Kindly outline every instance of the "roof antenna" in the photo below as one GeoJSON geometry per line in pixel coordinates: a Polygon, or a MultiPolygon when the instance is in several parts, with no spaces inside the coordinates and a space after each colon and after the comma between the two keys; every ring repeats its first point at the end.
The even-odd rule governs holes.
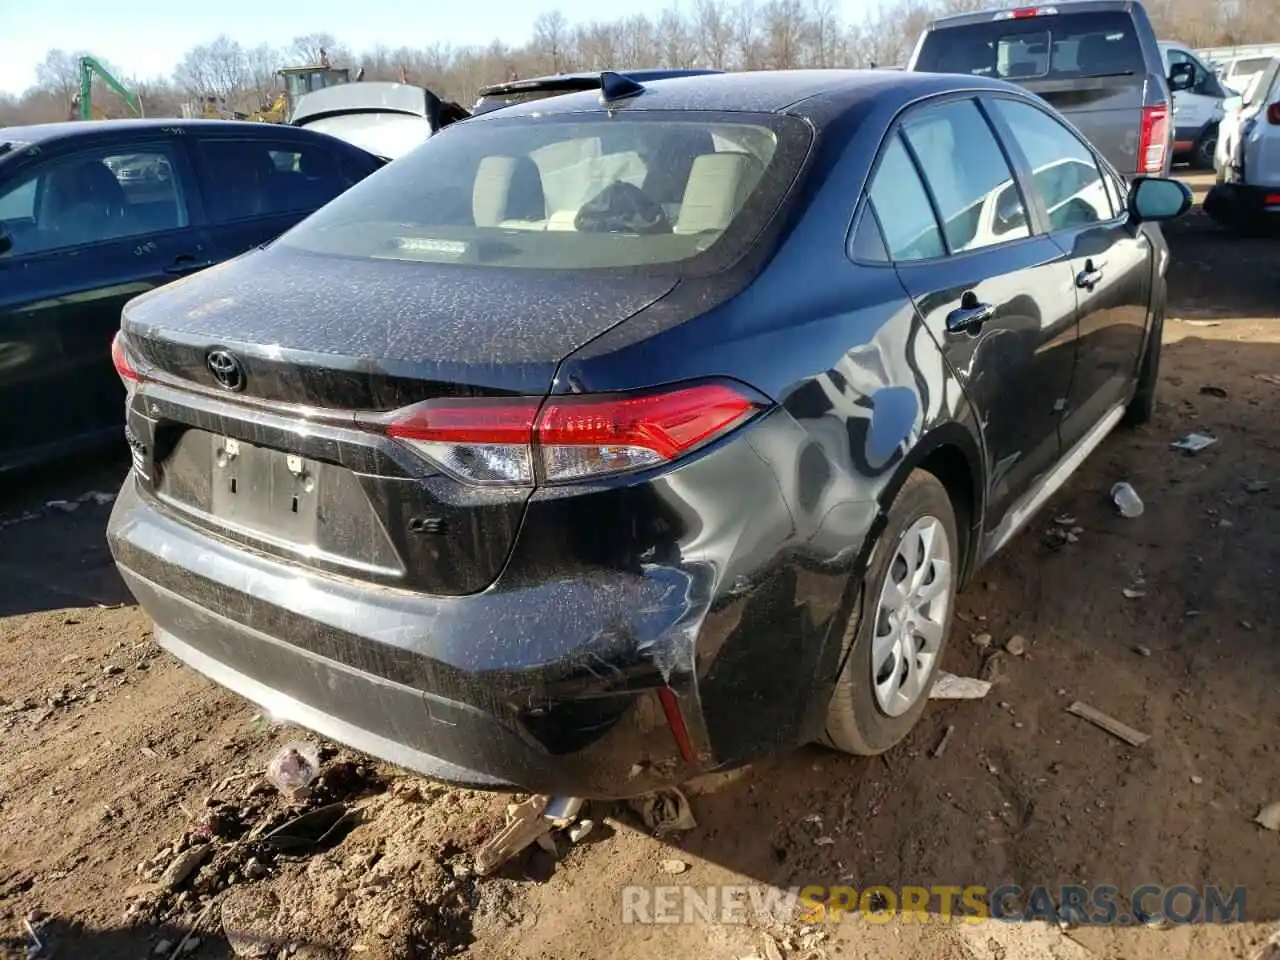
{"type": "Polygon", "coordinates": [[[603,104],[635,96],[643,93],[645,89],[643,85],[631,78],[613,71],[601,71],[601,90],[600,99],[603,104]]]}

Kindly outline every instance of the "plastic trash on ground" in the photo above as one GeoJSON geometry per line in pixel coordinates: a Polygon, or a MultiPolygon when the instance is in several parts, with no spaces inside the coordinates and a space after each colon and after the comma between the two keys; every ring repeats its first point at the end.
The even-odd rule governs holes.
{"type": "Polygon", "coordinates": [[[310,786],[319,773],[319,756],[315,745],[302,741],[295,741],[282,746],[267,766],[265,778],[283,794],[291,798],[301,798],[306,796],[310,786]]]}
{"type": "Polygon", "coordinates": [[[1122,516],[1131,519],[1141,516],[1144,510],[1144,504],[1132,486],[1126,482],[1118,482],[1111,488],[1111,498],[1122,516]]]}

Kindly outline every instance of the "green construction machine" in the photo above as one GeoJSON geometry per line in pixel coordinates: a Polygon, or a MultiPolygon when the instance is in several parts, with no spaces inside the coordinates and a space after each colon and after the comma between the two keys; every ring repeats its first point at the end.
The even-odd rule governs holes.
{"type": "Polygon", "coordinates": [[[90,56],[82,56],[79,60],[80,90],[72,99],[72,119],[88,120],[105,118],[101,113],[95,118],[92,103],[93,82],[95,74],[99,78],[122,99],[127,106],[139,117],[145,116],[141,99],[112,76],[108,70],[97,60],[90,56]]]}

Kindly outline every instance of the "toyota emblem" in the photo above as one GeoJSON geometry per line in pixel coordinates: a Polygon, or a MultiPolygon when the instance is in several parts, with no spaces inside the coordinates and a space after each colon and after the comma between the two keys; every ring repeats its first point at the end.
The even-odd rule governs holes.
{"type": "Polygon", "coordinates": [[[239,361],[230,352],[223,350],[213,350],[208,353],[206,360],[208,368],[218,385],[224,389],[231,391],[238,391],[243,389],[245,380],[244,373],[239,361]]]}

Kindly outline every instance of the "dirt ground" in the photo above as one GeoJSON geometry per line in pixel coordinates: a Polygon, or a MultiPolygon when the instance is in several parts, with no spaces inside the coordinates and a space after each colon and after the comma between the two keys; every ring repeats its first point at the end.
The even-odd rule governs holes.
{"type": "Polygon", "coordinates": [[[471,854],[501,824],[509,797],[443,788],[326,745],[313,795],[292,805],[259,780],[273,752],[303,732],[279,726],[161,653],[112,569],[101,534],[110,508],[89,497],[68,512],[47,502],[117,488],[124,463],[65,465],[2,493],[0,540],[0,956],[27,957],[34,930],[47,956],[83,960],[166,956],[555,958],[875,958],[879,960],[1048,960],[1256,957],[1280,934],[1280,835],[1251,822],[1262,806],[1280,799],[1280,593],[1274,589],[1280,542],[1280,240],[1230,240],[1197,212],[1168,231],[1175,255],[1159,408],[1152,426],[1112,436],[1041,516],[963,596],[947,669],[970,677],[985,669],[977,634],[1026,637],[1029,651],[986,665],[999,679],[984,701],[934,703],[909,741],[880,760],[855,760],[813,747],[689,787],[697,829],[658,841],[624,808],[590,808],[596,829],[576,846],[560,837],[560,859],[537,848],[492,879],[473,876],[471,854]],[[1144,884],[1246,887],[1245,922],[1115,926],[939,922],[865,913],[814,928],[753,915],[744,923],[622,924],[622,889],[630,885],[939,885],[1116,884],[1123,914],[1128,892],[1144,884]],[[1065,711],[1080,699],[1151,736],[1135,748],[1065,711]],[[1133,484],[1147,507],[1137,520],[1116,515],[1107,492],[1121,478],[1133,484]],[[1214,435],[1218,443],[1191,457],[1169,446],[1190,430],[1214,435]],[[1081,530],[1073,543],[1051,532],[1066,513],[1081,530]],[[941,757],[932,754],[948,725],[955,728],[941,757]]]}

